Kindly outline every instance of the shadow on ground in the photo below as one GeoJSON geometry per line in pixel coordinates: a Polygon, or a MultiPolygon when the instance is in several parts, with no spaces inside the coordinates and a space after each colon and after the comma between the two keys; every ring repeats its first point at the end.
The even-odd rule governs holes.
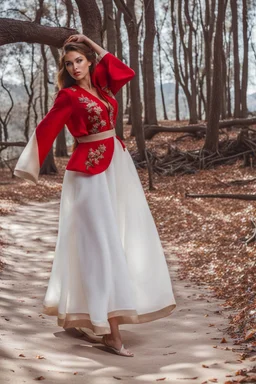
{"type": "Polygon", "coordinates": [[[164,244],[177,303],[177,307],[171,316],[149,323],[138,325],[126,325],[121,327],[124,342],[135,354],[134,358],[120,357],[108,352],[99,344],[92,344],[87,341],[74,330],[65,331],[56,325],[56,318],[41,314],[42,304],[51,269],[58,226],[58,218],[59,202],[35,203],[20,207],[14,215],[1,218],[0,226],[5,240],[8,244],[4,250],[3,260],[6,264],[0,280],[1,296],[0,339],[2,347],[1,353],[0,382],[14,384],[29,383],[42,376],[45,383],[53,384],[72,383],[109,384],[121,380],[132,383],[151,383],[161,378],[173,384],[182,382],[199,384],[208,379],[217,378],[219,383],[224,383],[226,376],[241,368],[241,362],[237,353],[225,348],[232,345],[231,341],[222,345],[223,330],[227,325],[227,314],[221,314],[221,301],[217,301],[204,286],[197,287],[188,282],[179,280],[176,273],[178,265],[174,247],[168,243],[164,244]],[[203,365],[210,367],[204,369],[203,365]]]}

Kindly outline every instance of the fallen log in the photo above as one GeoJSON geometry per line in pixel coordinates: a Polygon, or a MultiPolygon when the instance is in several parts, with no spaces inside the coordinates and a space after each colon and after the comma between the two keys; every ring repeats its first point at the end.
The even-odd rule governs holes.
{"type": "MultiPolygon", "coordinates": [[[[150,139],[158,133],[164,132],[187,133],[205,133],[207,128],[207,122],[203,123],[197,124],[192,124],[181,126],[174,126],[168,127],[170,126],[144,125],[144,131],[145,139],[150,139]]],[[[252,118],[241,118],[229,120],[223,120],[219,121],[219,128],[228,128],[234,126],[248,126],[256,124],[256,118],[254,117],[252,118]]]]}
{"type": "Polygon", "coordinates": [[[198,125],[194,125],[176,126],[169,127],[169,126],[146,125],[144,127],[144,131],[145,139],[149,140],[150,139],[155,135],[158,133],[168,132],[181,133],[205,133],[206,131],[206,125],[202,124],[198,125]]]}
{"type": "Polygon", "coordinates": [[[236,199],[253,201],[256,200],[256,195],[246,194],[195,194],[187,193],[186,192],[185,197],[198,198],[221,198],[236,199]]]}

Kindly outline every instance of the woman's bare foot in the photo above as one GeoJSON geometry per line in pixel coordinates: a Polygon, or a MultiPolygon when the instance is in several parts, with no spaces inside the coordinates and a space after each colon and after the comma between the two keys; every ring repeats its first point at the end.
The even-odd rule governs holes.
{"type": "Polygon", "coordinates": [[[116,353],[116,354],[129,357],[133,357],[134,355],[134,354],[124,347],[120,338],[113,338],[111,334],[106,334],[108,335],[104,335],[102,339],[104,345],[108,347],[116,353]]]}

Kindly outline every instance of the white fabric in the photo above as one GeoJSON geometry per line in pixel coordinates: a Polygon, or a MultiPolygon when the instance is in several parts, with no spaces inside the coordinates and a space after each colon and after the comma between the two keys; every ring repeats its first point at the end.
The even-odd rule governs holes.
{"type": "Polygon", "coordinates": [[[110,165],[106,171],[96,175],[90,176],[79,172],[65,171],[61,200],[60,213],[59,232],[51,275],[43,306],[50,308],[57,308],[57,312],[64,318],[66,314],[89,314],[93,325],[107,325],[108,313],[115,311],[136,310],[138,315],[145,314],[160,310],[165,307],[175,304],[170,277],[157,230],[146,200],[142,186],[132,159],[126,148],[125,152],[115,136],[115,145],[113,158],[110,165]]]}
{"type": "Polygon", "coordinates": [[[86,136],[84,136],[76,137],[76,139],[79,143],[92,142],[99,140],[100,140],[112,137],[116,135],[116,131],[115,128],[113,129],[102,132],[94,134],[90,134],[86,136]]]}
{"type": "Polygon", "coordinates": [[[29,182],[36,184],[38,183],[38,178],[40,170],[38,147],[35,131],[30,138],[28,143],[24,149],[15,167],[14,174],[15,176],[26,179],[29,182]]]}

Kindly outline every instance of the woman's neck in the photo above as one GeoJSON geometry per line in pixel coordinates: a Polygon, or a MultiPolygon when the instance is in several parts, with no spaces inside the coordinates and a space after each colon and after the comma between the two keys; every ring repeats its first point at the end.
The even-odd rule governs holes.
{"type": "Polygon", "coordinates": [[[86,77],[78,81],[77,80],[77,85],[78,85],[86,90],[91,90],[93,88],[93,84],[92,84],[90,76],[86,77]]]}

